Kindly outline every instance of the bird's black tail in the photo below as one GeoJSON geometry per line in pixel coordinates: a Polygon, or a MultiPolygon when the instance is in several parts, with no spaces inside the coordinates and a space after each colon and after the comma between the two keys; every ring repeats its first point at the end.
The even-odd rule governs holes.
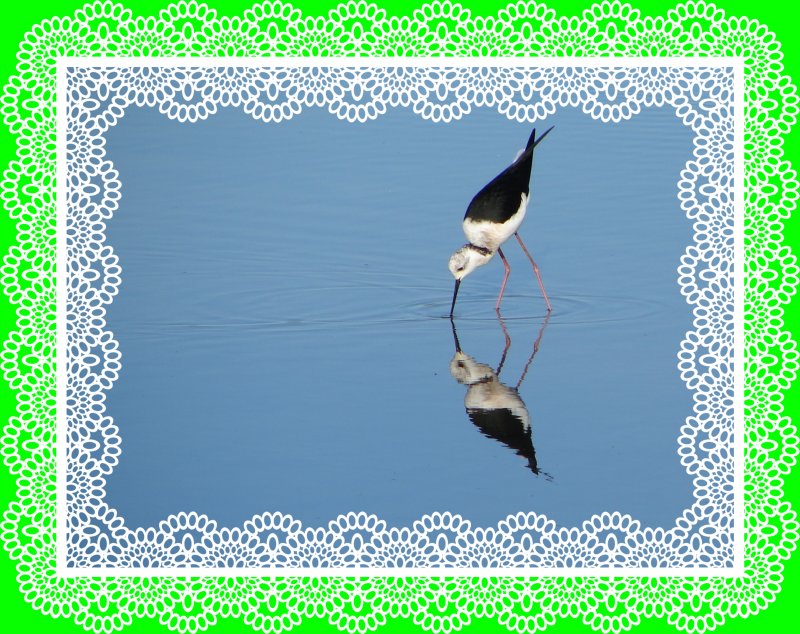
{"type": "Polygon", "coordinates": [[[526,150],[535,148],[548,134],[552,130],[554,126],[552,126],[537,138],[536,137],[536,129],[533,130],[529,138],[528,142],[526,146],[526,150]]]}

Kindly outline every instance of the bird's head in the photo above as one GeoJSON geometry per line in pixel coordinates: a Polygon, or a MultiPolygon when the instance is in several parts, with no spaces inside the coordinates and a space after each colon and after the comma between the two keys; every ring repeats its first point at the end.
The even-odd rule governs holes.
{"type": "Polygon", "coordinates": [[[461,280],[468,275],[475,269],[489,262],[493,255],[491,252],[483,252],[473,248],[469,245],[465,245],[453,253],[449,261],[449,269],[456,280],[461,280]]]}
{"type": "Polygon", "coordinates": [[[452,318],[459,287],[462,280],[476,268],[485,264],[492,258],[494,252],[474,247],[473,245],[467,244],[455,251],[451,257],[449,263],[449,269],[455,279],[455,284],[453,297],[450,314],[452,318]]]}
{"type": "Polygon", "coordinates": [[[484,364],[479,363],[470,356],[458,350],[450,362],[450,372],[454,379],[459,383],[468,386],[496,379],[496,374],[492,368],[484,364]]]}

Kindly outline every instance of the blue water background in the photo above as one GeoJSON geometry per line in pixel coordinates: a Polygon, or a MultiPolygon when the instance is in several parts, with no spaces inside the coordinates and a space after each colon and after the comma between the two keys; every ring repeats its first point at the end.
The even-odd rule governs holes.
{"type": "MultiPolygon", "coordinates": [[[[605,510],[629,513],[647,525],[667,526],[692,502],[691,481],[677,459],[677,438],[692,401],[676,370],[678,345],[691,324],[690,311],[678,290],[676,268],[692,233],[676,199],[678,174],[691,154],[691,136],[668,108],[647,110],[629,121],[605,125],[574,109],[563,109],[538,126],[557,126],[535,153],[531,203],[521,233],[541,267],[554,310],[519,393],[530,412],[539,467],[551,477],[533,475],[515,452],[479,432],[464,412],[465,389],[448,373],[454,345],[447,314],[453,289],[446,259],[465,240],[459,223],[473,194],[512,160],[532,129],[484,108],[448,125],[425,121],[401,108],[366,124],[350,124],[316,108],[281,124],[263,124],[232,107],[194,124],[171,121],[151,108],[131,108],[107,134],[108,152],[123,182],[121,206],[108,225],[108,239],[121,260],[123,284],[108,314],[108,325],[120,343],[124,368],[106,403],[121,431],[123,454],[107,483],[107,502],[124,516],[129,526],[150,526],[178,511],[198,511],[232,527],[263,511],[283,511],[311,525],[322,525],[347,510],[374,512],[394,525],[407,525],[425,513],[449,510],[485,526],[518,511],[536,511],[569,527],[605,510]]],[[[493,308],[503,271],[497,258],[464,281],[455,313],[462,349],[481,362],[497,367],[505,343],[493,308]]],[[[502,310],[512,342],[500,379],[513,386],[519,378],[546,313],[534,277],[518,245],[510,241],[504,249],[513,269],[502,310]]]]}

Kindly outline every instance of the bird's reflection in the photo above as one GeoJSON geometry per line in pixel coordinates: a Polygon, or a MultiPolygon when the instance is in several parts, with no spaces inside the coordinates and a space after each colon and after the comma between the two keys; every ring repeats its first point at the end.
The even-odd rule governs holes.
{"type": "Polygon", "coordinates": [[[549,319],[549,312],[541,325],[531,353],[515,387],[506,386],[499,377],[512,342],[502,317],[498,314],[498,319],[505,338],[505,345],[497,369],[477,361],[462,350],[454,322],[451,318],[451,323],[456,351],[450,363],[450,372],[454,379],[468,388],[465,398],[466,411],[472,423],[486,436],[502,443],[527,460],[527,466],[534,474],[552,478],[540,470],[532,440],[531,418],[528,410],[518,391],[538,350],[549,319]]]}

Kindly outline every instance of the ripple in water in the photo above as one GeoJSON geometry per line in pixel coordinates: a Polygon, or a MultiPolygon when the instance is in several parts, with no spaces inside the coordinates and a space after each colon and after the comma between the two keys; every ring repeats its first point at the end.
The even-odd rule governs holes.
{"type": "MultiPolygon", "coordinates": [[[[632,297],[593,295],[550,295],[553,308],[549,324],[591,324],[645,319],[654,315],[664,307],[662,303],[655,300],[632,297]]],[[[506,293],[501,308],[503,318],[507,320],[541,320],[545,315],[544,301],[538,297],[514,295],[506,293]]],[[[494,308],[496,297],[471,296],[458,299],[455,316],[457,320],[482,321],[496,321],[496,314],[494,308]]],[[[450,301],[447,297],[421,303],[410,307],[413,313],[429,318],[445,318],[449,316],[450,301]]]]}
{"type": "MultiPolygon", "coordinates": [[[[416,322],[449,317],[450,289],[437,281],[426,284],[397,284],[388,276],[382,280],[366,277],[360,283],[342,282],[320,285],[319,280],[306,279],[292,286],[221,289],[214,298],[200,298],[191,314],[198,316],[195,320],[171,319],[166,315],[137,325],[147,330],[202,329],[255,329],[260,331],[313,330],[404,322],[416,322]]],[[[663,303],[651,298],[603,295],[567,294],[552,296],[553,311],[549,323],[566,325],[593,324],[648,319],[663,309],[663,303]]],[[[497,319],[494,307],[496,297],[493,291],[468,294],[459,297],[455,316],[458,321],[493,322],[497,319]]],[[[543,300],[538,296],[506,294],[502,306],[502,315],[507,321],[542,320],[545,314],[543,300]]]]}

